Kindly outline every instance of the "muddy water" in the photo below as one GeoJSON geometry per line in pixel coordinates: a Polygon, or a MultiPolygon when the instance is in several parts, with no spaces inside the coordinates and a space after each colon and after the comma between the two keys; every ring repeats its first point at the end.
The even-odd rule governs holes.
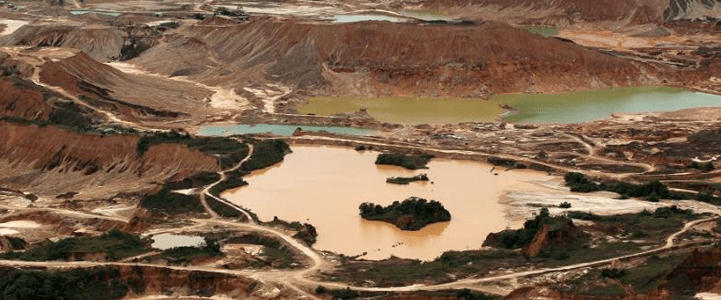
{"type": "Polygon", "coordinates": [[[634,88],[623,88],[605,89],[588,92],[579,92],[559,94],[504,94],[494,95],[490,101],[478,99],[430,98],[310,98],[309,103],[298,110],[301,114],[314,113],[321,115],[330,115],[335,113],[356,111],[366,107],[371,115],[382,121],[406,124],[437,123],[456,123],[474,121],[495,121],[503,111],[499,105],[507,103],[520,111],[505,117],[509,122],[524,123],[576,123],[611,117],[611,113],[624,113],[666,111],[697,107],[721,106],[721,96],[693,92],[676,88],[636,87],[634,88]]]}
{"type": "Polygon", "coordinates": [[[167,233],[163,233],[152,236],[153,242],[151,246],[157,249],[164,250],[173,248],[178,247],[194,247],[201,246],[205,242],[204,238],[199,236],[181,235],[171,234],[167,233]]]}
{"type": "Polygon", "coordinates": [[[211,125],[200,127],[198,134],[204,136],[228,136],[238,134],[261,133],[271,133],[277,135],[290,136],[299,127],[305,131],[325,131],[333,133],[337,133],[357,135],[371,135],[375,130],[347,127],[317,126],[295,125],[267,124],[225,124],[223,125],[211,125]]]}
{"type": "Polygon", "coordinates": [[[479,249],[487,233],[521,225],[505,218],[504,207],[498,201],[503,192],[509,190],[519,191],[537,189],[535,185],[525,182],[533,180],[547,180],[549,176],[531,171],[500,171],[497,177],[489,172],[492,167],[486,164],[436,159],[432,160],[427,170],[410,171],[397,167],[375,165],[376,152],[358,152],[348,149],[324,147],[294,146],[292,154],[287,155],[283,163],[245,177],[249,185],[225,194],[226,198],[257,213],[261,220],[270,221],[275,215],[282,219],[308,222],[316,226],[319,236],[315,248],[350,255],[357,255],[367,251],[366,259],[382,259],[394,255],[398,257],[430,260],[449,250],[479,249]],[[453,216],[450,222],[432,224],[419,231],[402,231],[387,223],[362,220],[358,214],[358,206],[365,201],[385,205],[411,196],[416,196],[441,201],[453,216]],[[393,176],[410,176],[426,172],[434,183],[412,183],[408,185],[395,185],[386,183],[385,178],[393,176]]]}
{"type": "Polygon", "coordinates": [[[498,104],[480,99],[452,98],[428,98],[422,97],[416,98],[412,97],[406,98],[398,97],[364,98],[339,98],[317,97],[308,99],[310,103],[298,109],[300,114],[313,113],[323,116],[328,116],[336,113],[347,112],[355,112],[362,108],[366,108],[371,115],[381,121],[404,124],[420,124],[427,123],[440,124],[479,121],[492,121],[505,111],[498,104]]]}

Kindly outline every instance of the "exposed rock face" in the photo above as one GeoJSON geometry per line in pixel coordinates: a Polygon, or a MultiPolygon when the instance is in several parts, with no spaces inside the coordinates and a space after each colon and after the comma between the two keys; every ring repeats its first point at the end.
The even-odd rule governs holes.
{"type": "Polygon", "coordinates": [[[691,19],[691,20],[698,19],[717,18],[721,17],[721,1],[717,0],[669,0],[669,4],[663,13],[664,20],[668,20],[691,19]]]}
{"type": "Polygon", "coordinates": [[[377,95],[402,96],[422,95],[449,96],[479,95],[479,86],[483,87],[483,94],[522,92],[529,90],[553,92],[604,87],[654,84],[658,82],[644,65],[618,58],[554,39],[547,39],[507,25],[492,22],[464,25],[436,24],[395,24],[384,22],[364,22],[349,24],[299,23],[285,20],[256,19],[248,22],[217,25],[217,21],[207,20],[196,25],[182,27],[174,31],[174,35],[132,61],[153,72],[171,75],[179,70],[191,68],[201,71],[192,78],[203,80],[229,80],[242,87],[247,80],[279,80],[287,85],[317,94],[373,96],[377,95]],[[175,57],[202,51],[223,64],[221,69],[216,63],[200,61],[204,66],[177,65],[168,61],[175,57]]]}
{"type": "Polygon", "coordinates": [[[562,228],[551,230],[550,225],[544,225],[529,244],[522,248],[522,254],[527,257],[535,257],[544,249],[551,248],[562,249],[587,239],[588,235],[584,232],[576,227],[570,219],[562,228]]]}
{"type": "Polygon", "coordinates": [[[207,106],[204,100],[212,95],[211,91],[197,86],[193,84],[125,73],[107,65],[99,63],[85,53],[81,52],[68,57],[47,62],[41,66],[40,81],[53,86],[61,87],[66,91],[76,95],[84,95],[94,100],[96,105],[106,109],[119,110],[124,116],[132,118],[174,118],[196,113],[200,114],[210,110],[204,110],[207,106]]]}
{"type": "Polygon", "coordinates": [[[687,258],[674,268],[666,277],[666,282],[661,287],[670,291],[674,294],[687,295],[689,290],[696,293],[708,291],[716,292],[720,292],[719,284],[721,283],[721,248],[719,248],[703,252],[696,250],[687,258]]]}
{"type": "Polygon", "coordinates": [[[492,12],[497,11],[499,16],[508,17],[513,21],[525,21],[529,23],[558,24],[571,24],[579,22],[614,21],[630,21],[639,23],[656,22],[661,21],[662,14],[667,0],[606,0],[602,1],[586,0],[449,0],[425,0],[424,6],[432,8],[465,7],[469,6],[483,8],[480,12],[486,12],[483,16],[493,18],[492,12]]]}
{"type": "Polygon", "coordinates": [[[0,38],[0,45],[7,46],[18,46],[65,47],[78,49],[85,52],[95,59],[101,61],[106,61],[114,57],[119,57],[121,48],[123,46],[125,33],[117,28],[111,27],[98,28],[92,29],[73,26],[51,26],[44,24],[42,25],[25,25],[12,34],[8,36],[0,38]]]}
{"type": "Polygon", "coordinates": [[[122,191],[127,191],[127,186],[134,186],[137,190],[153,186],[151,182],[163,182],[172,178],[181,178],[200,171],[218,171],[219,167],[215,158],[207,156],[197,151],[193,151],[184,146],[173,144],[162,144],[151,147],[141,158],[137,155],[136,147],[139,137],[135,136],[108,136],[77,134],[49,126],[41,128],[33,125],[21,125],[0,122],[0,185],[21,190],[30,190],[53,197],[61,193],[70,192],[78,192],[85,196],[110,196],[122,191]]]}

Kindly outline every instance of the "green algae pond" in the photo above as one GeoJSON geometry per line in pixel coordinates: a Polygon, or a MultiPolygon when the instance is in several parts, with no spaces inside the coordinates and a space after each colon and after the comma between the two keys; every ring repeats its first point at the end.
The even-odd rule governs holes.
{"type": "Polygon", "coordinates": [[[301,114],[314,113],[321,116],[327,116],[338,113],[357,111],[365,107],[371,115],[380,121],[404,124],[445,124],[450,123],[496,121],[502,117],[511,123],[578,123],[611,117],[612,113],[632,113],[679,110],[687,108],[721,106],[721,96],[694,92],[678,88],[660,87],[635,87],[631,88],[616,88],[558,94],[496,94],[489,100],[462,98],[392,97],[366,98],[317,97],[308,99],[309,103],[297,109],[301,114]],[[500,105],[509,105],[518,110],[513,113],[506,113],[500,105]]]}

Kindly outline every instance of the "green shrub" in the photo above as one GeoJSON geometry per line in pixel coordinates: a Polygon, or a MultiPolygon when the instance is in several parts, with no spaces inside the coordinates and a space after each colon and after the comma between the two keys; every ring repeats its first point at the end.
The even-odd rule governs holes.
{"type": "Polygon", "coordinates": [[[387,178],[386,181],[387,183],[398,184],[406,185],[412,182],[419,181],[429,181],[428,175],[424,174],[414,176],[410,177],[395,177],[387,178]]]}
{"type": "Polygon", "coordinates": [[[47,271],[12,269],[0,273],[0,298],[10,300],[32,299],[37,300],[54,300],[58,299],[69,300],[119,299],[125,297],[128,287],[119,280],[120,274],[118,269],[102,267],[89,269],[77,269],[51,272],[47,271]]]}
{"type": "Polygon", "coordinates": [[[196,213],[201,213],[205,211],[201,203],[198,195],[186,195],[172,192],[170,189],[163,187],[158,193],[144,196],[141,200],[140,205],[142,207],[154,214],[173,214],[196,213]]]}
{"type": "Polygon", "coordinates": [[[378,220],[391,223],[399,227],[404,230],[418,230],[431,223],[447,221],[451,220],[451,215],[440,202],[434,200],[428,201],[426,199],[411,197],[401,202],[395,201],[390,205],[385,207],[371,203],[362,203],[359,207],[361,217],[370,220],[378,220]],[[409,218],[413,221],[409,223],[400,222],[401,219],[407,219],[409,218]]]}
{"type": "Polygon", "coordinates": [[[250,172],[256,170],[266,168],[282,161],[285,155],[291,152],[288,144],[283,140],[266,140],[258,142],[254,146],[254,150],[249,160],[242,165],[242,170],[250,172]]]}
{"type": "Polygon", "coordinates": [[[384,165],[390,165],[399,166],[403,167],[407,169],[413,170],[426,168],[427,163],[430,161],[433,156],[428,154],[414,155],[406,155],[402,153],[383,153],[378,155],[375,164],[384,165]]]}
{"type": "Polygon", "coordinates": [[[72,254],[79,253],[96,253],[101,252],[106,253],[109,258],[113,260],[117,260],[123,258],[138,255],[149,251],[147,245],[136,235],[113,229],[97,237],[72,237],[63,239],[56,242],[50,241],[43,245],[25,251],[11,252],[0,254],[0,258],[30,261],[68,260],[72,254]]]}
{"type": "Polygon", "coordinates": [[[626,274],[626,270],[614,268],[606,268],[601,271],[600,276],[602,278],[609,278],[616,279],[624,277],[626,274]]]}

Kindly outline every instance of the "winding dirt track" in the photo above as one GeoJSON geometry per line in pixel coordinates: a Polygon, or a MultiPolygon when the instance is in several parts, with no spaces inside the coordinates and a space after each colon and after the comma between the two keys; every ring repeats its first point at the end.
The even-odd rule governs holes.
{"type": "MultiPolygon", "coordinates": [[[[437,290],[463,288],[489,292],[476,284],[555,272],[559,272],[602,265],[619,260],[643,256],[672,249],[678,246],[674,240],[680,235],[686,232],[696,225],[715,220],[718,216],[687,222],[681,230],[669,236],[663,246],[654,249],[617,257],[559,267],[517,272],[507,274],[476,278],[468,278],[442,284],[426,285],[422,284],[394,287],[370,287],[354,286],[336,282],[327,282],[315,279],[311,277],[318,271],[332,269],[332,264],[325,260],[323,256],[313,249],[285,233],[276,229],[253,223],[243,223],[221,219],[204,201],[204,205],[211,215],[212,219],[191,219],[196,224],[186,227],[169,229],[163,231],[182,231],[209,225],[220,225],[239,229],[263,232],[274,235],[307,257],[312,262],[309,266],[301,270],[279,270],[271,271],[233,270],[193,266],[171,266],[142,263],[116,262],[89,262],[85,261],[71,262],[35,262],[4,260],[0,260],[0,265],[16,267],[43,267],[59,269],[96,267],[101,266],[137,266],[163,268],[175,270],[211,272],[245,276],[255,279],[280,283],[299,293],[313,299],[319,299],[299,287],[311,290],[319,285],[331,288],[343,289],[350,288],[359,291],[382,292],[402,292],[422,290],[437,290]]],[[[226,173],[238,168],[251,157],[254,148],[250,145],[250,149],[247,157],[231,169],[219,172],[221,176],[220,180],[205,187],[202,191],[203,195],[207,195],[229,204],[229,201],[210,195],[208,190],[226,178],[226,173]]],[[[249,222],[253,221],[249,213],[236,205],[231,206],[248,216],[249,222]]],[[[158,233],[164,230],[154,231],[158,233]]]]}

